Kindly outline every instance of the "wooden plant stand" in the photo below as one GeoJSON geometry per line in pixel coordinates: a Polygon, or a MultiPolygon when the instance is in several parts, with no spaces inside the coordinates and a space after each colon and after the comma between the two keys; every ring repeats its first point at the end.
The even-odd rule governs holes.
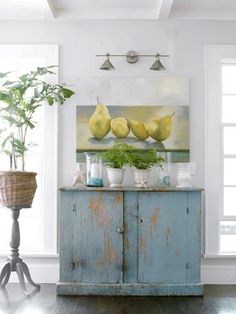
{"type": "Polygon", "coordinates": [[[7,261],[2,270],[0,276],[0,288],[4,288],[8,282],[10,277],[11,272],[16,272],[18,276],[20,285],[22,290],[25,295],[29,295],[31,293],[27,292],[24,275],[29,283],[38,290],[40,290],[40,285],[35,283],[32,279],[29,270],[28,266],[26,264],[19,255],[20,235],[20,231],[18,219],[20,213],[21,207],[15,207],[15,206],[10,208],[12,212],[12,229],[10,245],[11,249],[11,252],[7,259],[7,261]]]}

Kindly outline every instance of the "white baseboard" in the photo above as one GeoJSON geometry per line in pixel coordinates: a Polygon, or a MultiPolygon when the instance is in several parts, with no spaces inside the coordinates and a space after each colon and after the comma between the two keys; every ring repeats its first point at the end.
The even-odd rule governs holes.
{"type": "Polygon", "coordinates": [[[202,260],[201,269],[201,277],[202,283],[207,284],[236,284],[236,258],[231,258],[227,257],[225,258],[219,257],[221,258],[205,258],[202,260]]]}
{"type": "MultiPolygon", "coordinates": [[[[203,284],[236,284],[236,258],[207,258],[202,260],[201,269],[201,280],[203,284]]],[[[42,283],[56,283],[59,279],[59,257],[40,257],[22,257],[27,264],[29,266],[32,278],[35,282],[42,283]]],[[[12,273],[10,280],[12,282],[18,282],[18,279],[15,273],[12,273]]],[[[0,257],[0,267],[2,268],[4,264],[5,259],[0,257]]]]}
{"type": "MultiPolygon", "coordinates": [[[[40,257],[36,256],[38,257],[23,257],[23,259],[29,267],[32,278],[36,283],[56,283],[59,279],[59,258],[57,257],[40,257]]],[[[13,272],[10,278],[10,282],[18,282],[18,280],[17,276],[15,272],[13,272]]],[[[0,268],[1,270],[5,262],[5,258],[1,258],[0,261],[0,268]]]]}
{"type": "Polygon", "coordinates": [[[201,279],[203,284],[236,284],[236,267],[233,268],[224,266],[216,267],[208,267],[202,266],[201,269],[201,279]]]}

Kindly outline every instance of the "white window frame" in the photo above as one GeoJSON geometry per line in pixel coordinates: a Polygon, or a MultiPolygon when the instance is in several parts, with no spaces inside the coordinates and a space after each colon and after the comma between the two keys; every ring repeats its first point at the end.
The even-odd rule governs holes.
{"type": "Polygon", "coordinates": [[[223,147],[223,126],[227,124],[219,123],[221,119],[222,83],[222,63],[224,60],[234,60],[234,64],[236,61],[236,45],[207,45],[205,52],[205,61],[206,83],[205,90],[206,94],[205,119],[205,174],[205,253],[204,257],[209,258],[229,255],[232,257],[236,257],[235,253],[220,253],[220,235],[219,222],[222,220],[236,220],[236,216],[224,216],[223,209],[223,160],[224,156],[223,147]],[[222,194],[218,192],[222,190],[222,194]]]}
{"type": "MultiPolygon", "coordinates": [[[[43,159],[43,183],[42,216],[42,251],[38,252],[31,252],[21,255],[28,256],[57,256],[57,208],[58,170],[58,105],[51,106],[45,105],[43,114],[44,116],[44,124],[46,127],[47,136],[45,136],[43,159]]],[[[58,53],[59,51],[59,46],[55,44],[22,44],[16,44],[8,45],[0,44],[0,57],[6,55],[9,57],[30,57],[32,56],[45,58],[45,64],[40,66],[58,65],[59,61],[58,53]]],[[[56,75],[49,79],[53,83],[58,83],[58,68],[55,69],[56,75]]],[[[2,256],[5,252],[0,254],[2,256]]]]}

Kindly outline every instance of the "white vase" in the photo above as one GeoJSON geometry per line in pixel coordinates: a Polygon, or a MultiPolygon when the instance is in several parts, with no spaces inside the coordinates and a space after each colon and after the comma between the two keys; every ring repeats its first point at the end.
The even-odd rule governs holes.
{"type": "Polygon", "coordinates": [[[149,180],[150,173],[150,169],[136,169],[135,167],[134,172],[134,176],[135,186],[140,188],[141,187],[146,187],[149,180]]]}
{"type": "Polygon", "coordinates": [[[110,184],[110,187],[117,187],[121,186],[124,178],[124,175],[125,169],[109,168],[107,168],[108,179],[110,184]]]}

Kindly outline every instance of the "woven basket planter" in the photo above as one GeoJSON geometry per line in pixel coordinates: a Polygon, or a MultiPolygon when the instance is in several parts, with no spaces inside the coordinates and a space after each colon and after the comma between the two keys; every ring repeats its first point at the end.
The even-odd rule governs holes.
{"type": "Polygon", "coordinates": [[[35,178],[37,174],[33,172],[15,171],[0,171],[0,204],[6,207],[17,207],[26,208],[31,207],[35,192],[37,187],[36,178],[35,178]]]}

